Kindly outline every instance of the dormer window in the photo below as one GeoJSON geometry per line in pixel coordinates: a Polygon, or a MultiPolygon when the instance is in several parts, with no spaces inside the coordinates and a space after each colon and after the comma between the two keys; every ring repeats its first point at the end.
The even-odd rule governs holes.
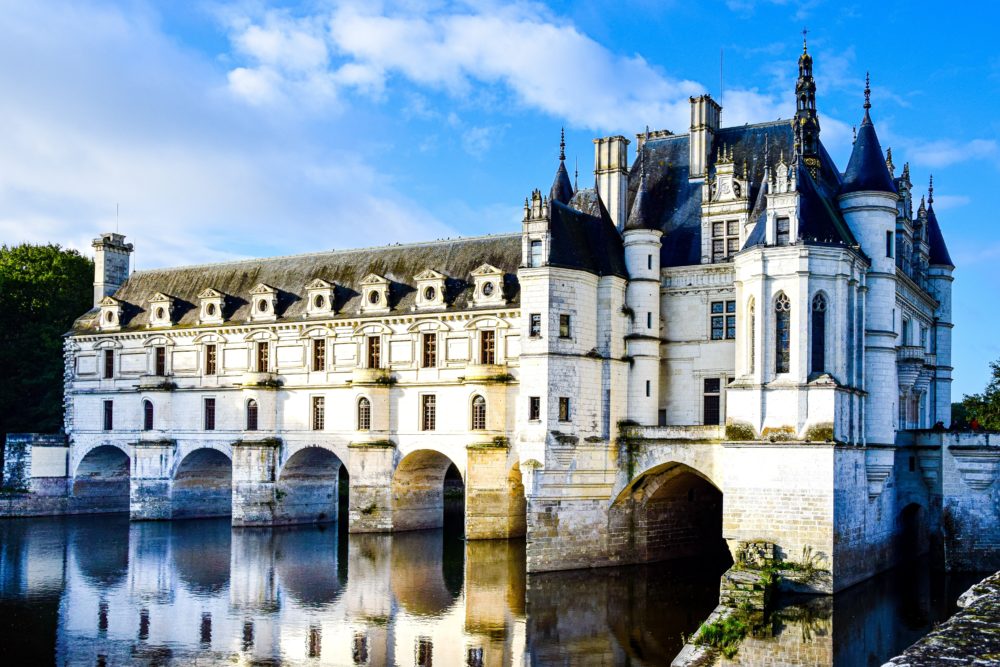
{"type": "Polygon", "coordinates": [[[362,312],[385,312],[389,310],[389,281],[385,278],[376,274],[370,274],[361,281],[362,296],[361,309],[362,312]]]}
{"type": "Polygon", "coordinates": [[[208,288],[200,292],[198,296],[200,304],[199,313],[199,322],[202,324],[222,324],[224,320],[223,313],[224,295],[220,292],[212,288],[208,288]]]}
{"type": "Polygon", "coordinates": [[[477,306],[503,305],[506,301],[503,295],[503,272],[499,269],[488,264],[483,264],[472,272],[474,284],[473,303],[477,306]]]}
{"type": "Polygon", "coordinates": [[[98,328],[103,331],[120,329],[122,312],[122,302],[110,296],[105,296],[99,303],[100,311],[98,328]]]}
{"type": "Polygon", "coordinates": [[[419,274],[415,278],[417,288],[416,309],[440,309],[446,307],[445,296],[445,275],[431,269],[427,269],[419,274]]]}
{"type": "Polygon", "coordinates": [[[149,326],[154,327],[169,326],[173,325],[172,314],[173,298],[162,293],[156,293],[149,299],[149,326]]]}
{"type": "Polygon", "coordinates": [[[335,289],[334,285],[325,280],[317,278],[312,281],[306,286],[307,302],[307,315],[311,317],[327,316],[334,314],[335,296],[335,289]]]}
{"type": "Polygon", "coordinates": [[[261,283],[256,286],[250,293],[251,299],[251,310],[250,319],[253,321],[272,321],[276,319],[277,301],[277,290],[271,286],[261,283]]]}

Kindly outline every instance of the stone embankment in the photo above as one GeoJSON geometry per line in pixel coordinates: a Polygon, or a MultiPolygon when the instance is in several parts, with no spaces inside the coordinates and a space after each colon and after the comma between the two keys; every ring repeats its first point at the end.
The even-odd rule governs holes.
{"type": "Polygon", "coordinates": [[[960,610],[954,615],[900,655],[885,663],[882,667],[928,667],[944,665],[981,667],[1000,665],[1000,571],[967,590],[957,601],[960,610]]]}

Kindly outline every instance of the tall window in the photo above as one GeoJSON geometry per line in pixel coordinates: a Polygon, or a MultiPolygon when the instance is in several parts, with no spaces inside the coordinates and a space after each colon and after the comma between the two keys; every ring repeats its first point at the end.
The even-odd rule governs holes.
{"type": "Polygon", "coordinates": [[[104,349],[104,360],[103,377],[106,379],[110,379],[114,377],[114,351],[111,349],[104,349]]]}
{"type": "Polygon", "coordinates": [[[256,401],[251,399],[247,402],[246,411],[246,431],[254,431],[258,430],[258,405],[256,401]]]}
{"type": "Polygon", "coordinates": [[[381,337],[376,335],[377,336],[368,336],[366,341],[367,351],[367,368],[381,368],[381,337]]]}
{"type": "Polygon", "coordinates": [[[259,372],[267,372],[269,368],[269,343],[265,341],[259,341],[256,346],[256,370],[259,372]]]}
{"type": "Polygon", "coordinates": [[[712,223],[712,263],[730,261],[732,257],[739,250],[738,227],[738,221],[721,221],[712,223]]]}
{"type": "Polygon", "coordinates": [[[748,366],[751,373],[755,371],[755,334],[756,330],[755,313],[755,301],[751,299],[748,306],[748,337],[749,353],[748,357],[749,361],[748,366]]]}
{"type": "Polygon", "coordinates": [[[217,346],[214,344],[205,345],[205,375],[215,375],[217,372],[217,346]]]}
{"type": "Polygon", "coordinates": [[[313,396],[311,401],[312,405],[312,430],[322,431],[325,426],[325,398],[322,396],[313,396]]]}
{"type": "Polygon", "coordinates": [[[148,431],[153,430],[154,414],[154,410],[152,402],[147,399],[143,401],[143,430],[148,431]]]}
{"type": "Polygon", "coordinates": [[[472,405],[472,430],[482,430],[486,429],[486,402],[483,396],[478,395],[473,398],[472,405]]]}
{"type": "Polygon", "coordinates": [[[711,335],[711,340],[731,340],[735,339],[736,327],[736,304],[735,300],[729,300],[725,301],[714,301],[710,303],[711,335]]]}
{"type": "Polygon", "coordinates": [[[437,333],[422,333],[422,367],[427,368],[432,368],[437,366],[437,333]]]}
{"type": "Polygon", "coordinates": [[[568,314],[559,314],[559,338],[571,338],[571,316],[568,314]]]}
{"type": "Polygon", "coordinates": [[[779,217],[776,221],[776,245],[784,246],[789,244],[790,236],[790,222],[788,217],[779,217]]]}
{"type": "Polygon", "coordinates": [[[433,394],[425,394],[421,396],[421,430],[427,431],[436,429],[436,396],[433,394]]]}
{"type": "Polygon", "coordinates": [[[366,431],[371,429],[371,405],[369,399],[366,397],[362,397],[358,399],[357,410],[357,429],[360,431],[366,431]]]}
{"type": "Polygon", "coordinates": [[[154,348],[155,360],[155,376],[162,376],[166,375],[166,347],[159,346],[154,348]]]}
{"type": "Polygon", "coordinates": [[[825,344],[826,318],[827,302],[825,296],[819,292],[812,301],[811,323],[812,327],[812,340],[811,373],[822,373],[825,369],[825,344]]]}
{"type": "Polygon", "coordinates": [[[569,422],[571,417],[570,408],[570,397],[560,397],[558,400],[558,418],[560,422],[569,422]]]}
{"type": "Polygon", "coordinates": [[[705,378],[703,381],[703,425],[720,425],[720,417],[721,380],[718,378],[705,378]]]}
{"type": "Polygon", "coordinates": [[[529,267],[538,267],[542,266],[542,242],[539,240],[534,240],[530,242],[529,267]]]}
{"type": "Polygon", "coordinates": [[[790,312],[791,306],[790,301],[784,293],[779,293],[775,303],[776,326],[775,331],[775,373],[788,373],[790,365],[790,312]]]}
{"type": "Polygon", "coordinates": [[[529,397],[529,421],[536,421],[540,420],[540,397],[534,396],[529,397]]]}
{"type": "Polygon", "coordinates": [[[893,231],[886,231],[886,257],[891,258],[893,257],[894,235],[893,231]]]}
{"type": "Polygon", "coordinates": [[[533,313],[529,315],[529,337],[536,338],[541,336],[541,314],[537,313],[533,313]]]}
{"type": "Polygon", "coordinates": [[[326,367],[326,340],[322,338],[317,338],[313,340],[312,371],[323,371],[326,367]]]}
{"type": "Polygon", "coordinates": [[[495,345],[495,330],[482,330],[480,333],[480,364],[496,364],[495,345]]]}
{"type": "Polygon", "coordinates": [[[902,345],[907,346],[910,344],[910,332],[911,326],[909,318],[903,318],[901,322],[901,333],[902,345]]]}
{"type": "Polygon", "coordinates": [[[103,403],[103,429],[107,431],[113,430],[113,400],[105,400],[103,403]]]}
{"type": "Polygon", "coordinates": [[[215,430],[216,424],[216,398],[204,398],[204,430],[209,430],[207,431],[215,430]]]}

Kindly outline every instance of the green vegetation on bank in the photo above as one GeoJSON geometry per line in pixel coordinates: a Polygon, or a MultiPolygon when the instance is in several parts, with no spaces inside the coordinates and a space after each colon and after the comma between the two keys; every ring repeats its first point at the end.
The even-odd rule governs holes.
{"type": "Polygon", "coordinates": [[[978,430],[1000,431],[1000,359],[990,363],[991,377],[984,391],[976,394],[965,395],[962,402],[952,404],[952,427],[961,429],[974,428],[978,430]]]}

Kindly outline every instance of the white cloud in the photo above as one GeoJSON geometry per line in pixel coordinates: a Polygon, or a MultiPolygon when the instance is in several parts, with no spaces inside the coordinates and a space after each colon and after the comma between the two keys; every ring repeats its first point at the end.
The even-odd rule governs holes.
{"type": "Polygon", "coordinates": [[[937,212],[959,208],[965,206],[971,202],[971,198],[964,195],[936,195],[934,198],[934,207],[937,212]]]}
{"type": "Polygon", "coordinates": [[[912,162],[917,165],[933,168],[945,167],[969,160],[995,157],[999,149],[996,140],[976,139],[964,142],[944,139],[932,141],[905,141],[908,153],[912,162]]]}

